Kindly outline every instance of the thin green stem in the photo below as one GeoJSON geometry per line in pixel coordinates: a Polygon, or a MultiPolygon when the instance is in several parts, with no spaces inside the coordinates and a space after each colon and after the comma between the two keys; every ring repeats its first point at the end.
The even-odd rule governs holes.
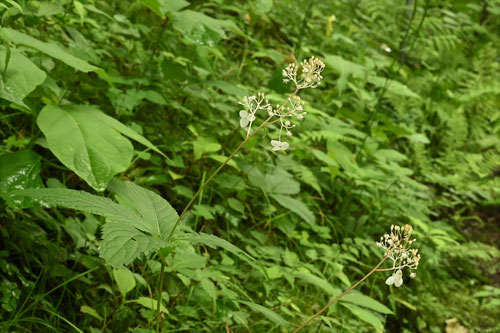
{"type": "MultiPolygon", "coordinates": [[[[180,222],[189,210],[197,198],[203,190],[214,178],[228,163],[245,145],[248,141],[252,138],[263,128],[271,124],[270,121],[275,115],[271,115],[257,128],[240,143],[240,144],[228,157],[208,178],[200,187],[187,204],[178,218],[168,236],[167,243],[171,241],[175,231],[178,226],[180,222]]],[[[289,101],[293,97],[297,94],[300,89],[298,87],[291,96],[291,97],[286,100],[280,108],[283,108],[289,101]]]]}
{"type": "Polygon", "coordinates": [[[344,296],[355,288],[364,281],[370,276],[377,271],[379,267],[383,264],[388,257],[388,255],[386,255],[370,272],[346,290],[331,301],[325,306],[296,329],[292,332],[295,333],[297,332],[308,325],[331,306],[344,296]]]}
{"type": "Polygon", "coordinates": [[[164,258],[162,254],[160,253],[159,252],[160,256],[161,266],[159,280],[158,278],[157,293],[157,300],[156,321],[156,332],[158,333],[160,332],[161,320],[161,309],[162,291],[164,275],[166,263],[164,258]]]}

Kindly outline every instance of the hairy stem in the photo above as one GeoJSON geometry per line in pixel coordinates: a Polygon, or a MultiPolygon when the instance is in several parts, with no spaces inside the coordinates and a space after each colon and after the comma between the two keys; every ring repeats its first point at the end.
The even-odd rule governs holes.
{"type": "MultiPolygon", "coordinates": [[[[189,210],[197,198],[203,190],[214,178],[228,163],[245,145],[253,136],[263,128],[268,125],[274,123],[269,121],[275,116],[273,115],[268,117],[265,121],[243,140],[240,144],[227,158],[208,178],[200,187],[187,204],[178,218],[175,223],[167,238],[167,242],[170,242],[174,234],[174,233],[180,222],[189,210]]],[[[300,89],[298,87],[291,96],[279,107],[282,108],[289,102],[289,100],[297,94],[300,89]]]]}
{"type": "Polygon", "coordinates": [[[346,290],[331,301],[325,306],[300,326],[292,332],[295,333],[297,332],[308,325],[315,319],[325,311],[332,305],[355,288],[364,281],[370,276],[378,270],[378,269],[382,264],[388,257],[388,255],[386,255],[370,272],[346,290]]]}

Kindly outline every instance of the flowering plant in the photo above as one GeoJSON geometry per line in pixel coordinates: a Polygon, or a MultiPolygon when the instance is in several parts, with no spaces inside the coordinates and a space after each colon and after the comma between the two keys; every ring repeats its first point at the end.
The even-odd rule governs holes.
{"type": "Polygon", "coordinates": [[[311,323],[316,318],[329,308],[333,304],[355,288],[364,281],[371,275],[376,272],[383,271],[395,271],[386,281],[386,284],[400,287],[403,282],[403,268],[409,268],[410,272],[410,277],[413,278],[417,275],[411,270],[417,270],[420,259],[420,255],[417,249],[412,249],[411,246],[417,239],[411,239],[413,228],[407,224],[404,227],[392,225],[390,234],[385,234],[381,238],[377,245],[385,250],[384,256],[380,262],[367,274],[330,302],[301,325],[293,331],[295,333],[311,323]],[[378,268],[388,259],[393,260],[393,267],[382,269],[378,268]]]}
{"type": "Polygon", "coordinates": [[[280,128],[277,140],[271,140],[273,151],[286,150],[289,148],[289,143],[282,140],[282,135],[285,131],[287,138],[293,135],[291,131],[296,125],[292,124],[291,119],[296,118],[301,121],[307,113],[304,110],[304,103],[297,94],[301,90],[307,88],[315,88],[319,86],[323,77],[321,74],[325,67],[324,63],[318,58],[312,57],[300,63],[300,67],[294,63],[289,64],[282,72],[284,83],[294,82],[295,86],[295,92],[281,105],[277,104],[274,108],[265,97],[264,93],[259,93],[253,96],[245,96],[239,104],[244,106],[245,110],[239,110],[240,122],[240,127],[247,129],[247,138],[251,137],[251,132],[252,124],[256,118],[256,113],[260,110],[266,110],[268,114],[268,119],[258,128],[279,122],[280,128]]]}

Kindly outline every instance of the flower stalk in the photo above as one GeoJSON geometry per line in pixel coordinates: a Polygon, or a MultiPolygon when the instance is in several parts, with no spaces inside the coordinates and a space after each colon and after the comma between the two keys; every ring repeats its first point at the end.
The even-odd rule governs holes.
{"type": "Polygon", "coordinates": [[[409,277],[413,278],[417,275],[411,270],[417,270],[420,257],[417,249],[412,249],[411,246],[415,239],[410,239],[413,229],[410,225],[407,224],[403,227],[392,225],[390,234],[386,234],[381,237],[381,242],[377,242],[377,246],[386,250],[383,258],[371,271],[350,287],[331,301],[312,316],[305,322],[293,331],[295,333],[308,325],[331,306],[363,282],[375,272],[388,271],[395,271],[393,275],[386,280],[387,285],[394,285],[397,287],[401,286],[403,282],[402,275],[402,269],[409,268],[411,273],[409,277]],[[393,260],[393,267],[380,269],[379,267],[388,259],[393,260]],[[397,261],[401,264],[396,267],[397,261]]]}

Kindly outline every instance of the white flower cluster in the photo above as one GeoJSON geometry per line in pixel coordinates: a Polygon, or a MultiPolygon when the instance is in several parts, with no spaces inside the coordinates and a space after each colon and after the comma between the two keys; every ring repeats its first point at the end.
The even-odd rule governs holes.
{"type": "Polygon", "coordinates": [[[269,116],[275,116],[279,118],[273,122],[279,121],[281,126],[279,132],[278,140],[272,140],[271,143],[273,147],[273,151],[286,150],[290,145],[286,142],[282,142],[281,139],[283,130],[285,130],[287,137],[291,137],[293,135],[291,131],[296,125],[292,124],[290,120],[286,119],[295,117],[300,120],[304,119],[306,112],[304,112],[304,102],[302,102],[299,96],[295,95],[286,101],[288,105],[285,109],[285,105],[281,106],[277,105],[275,110],[269,110],[269,116]]]}
{"type": "Polygon", "coordinates": [[[293,96],[289,98],[283,105],[277,105],[275,109],[271,106],[263,93],[258,93],[257,96],[244,97],[241,103],[247,110],[240,110],[240,126],[247,129],[247,138],[250,136],[252,123],[256,118],[255,114],[259,110],[266,110],[269,116],[267,125],[275,123],[279,121],[281,126],[279,133],[278,140],[271,140],[273,151],[285,150],[289,148],[289,144],[281,140],[282,132],[285,131],[288,138],[292,136],[291,128],[295,127],[288,118],[297,117],[297,119],[302,120],[306,113],[304,110],[304,104],[296,94],[299,90],[307,88],[314,88],[318,86],[322,78],[321,74],[325,67],[324,63],[316,57],[311,58],[303,61],[300,65],[300,79],[296,78],[299,67],[294,63],[288,65],[282,72],[285,83],[294,82],[296,86],[296,90],[293,96]],[[273,120],[274,116],[278,118],[273,120]]]}
{"type": "Polygon", "coordinates": [[[325,67],[325,64],[319,58],[312,57],[307,60],[302,61],[301,65],[301,70],[300,79],[297,78],[298,66],[294,63],[289,64],[286,69],[282,70],[283,79],[283,83],[294,82],[297,89],[312,88],[316,88],[320,83],[322,78],[321,74],[325,67]]]}
{"type": "Polygon", "coordinates": [[[396,271],[386,280],[386,284],[390,285],[394,285],[397,287],[401,286],[403,282],[402,274],[403,274],[402,270],[406,267],[410,269],[410,277],[413,278],[417,275],[412,271],[417,269],[420,260],[420,256],[417,249],[411,249],[412,243],[417,239],[410,239],[413,229],[410,225],[407,224],[403,227],[392,225],[390,234],[385,234],[376,245],[386,250],[384,256],[386,256],[393,261],[393,267],[389,269],[383,269],[386,270],[396,271]]]}
{"type": "Polygon", "coordinates": [[[258,93],[257,96],[251,96],[249,97],[245,96],[242,100],[242,102],[238,102],[238,104],[243,105],[248,110],[240,110],[239,114],[240,116],[240,126],[244,128],[248,126],[247,137],[249,136],[251,128],[252,122],[256,119],[255,114],[258,110],[268,110],[268,112],[272,112],[272,108],[268,101],[265,97],[264,93],[258,93]]]}

